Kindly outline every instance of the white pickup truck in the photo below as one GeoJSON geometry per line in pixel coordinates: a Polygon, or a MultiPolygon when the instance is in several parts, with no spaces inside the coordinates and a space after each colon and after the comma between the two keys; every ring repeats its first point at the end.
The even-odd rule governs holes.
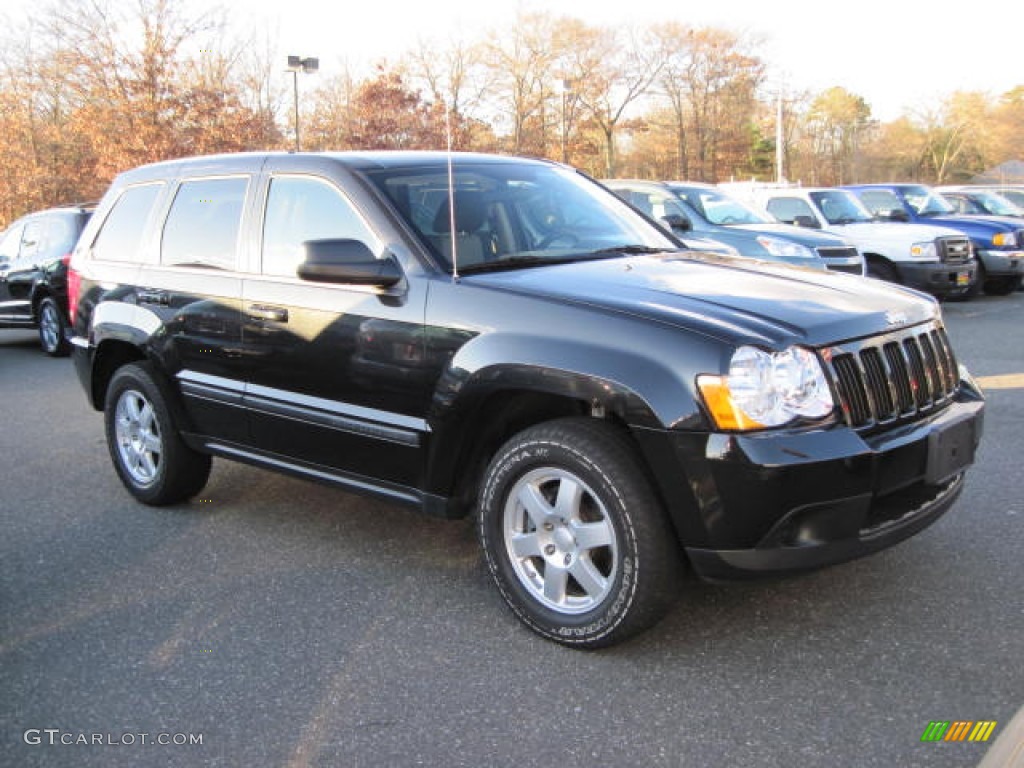
{"type": "Polygon", "coordinates": [[[843,189],[767,185],[741,183],[720,185],[783,222],[836,234],[854,243],[864,256],[868,275],[922,290],[937,296],[955,296],[967,294],[976,277],[977,268],[968,238],[956,230],[938,226],[877,221],[855,196],[843,189]]]}

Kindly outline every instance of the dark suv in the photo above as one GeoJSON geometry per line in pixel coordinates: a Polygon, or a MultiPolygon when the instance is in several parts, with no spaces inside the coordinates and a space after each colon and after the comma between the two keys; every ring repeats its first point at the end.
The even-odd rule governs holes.
{"type": "Polygon", "coordinates": [[[45,210],[27,215],[15,221],[0,237],[0,328],[38,328],[41,346],[46,353],[55,356],[68,355],[69,346],[66,334],[68,326],[67,285],[67,266],[73,249],[91,214],[92,206],[72,206],[45,210]]]}
{"type": "Polygon", "coordinates": [[[103,410],[110,455],[123,485],[140,501],[154,506],[183,502],[204,488],[215,455],[404,503],[444,518],[475,514],[485,559],[503,597],[522,621],[544,636],[577,648],[611,644],[655,622],[673,599],[682,556],[704,577],[733,578],[802,570],[855,558],[898,542],[935,521],[958,497],[981,434],[983,398],[954,357],[936,303],[912,291],[847,275],[691,251],[591,179],[558,164],[507,157],[421,153],[342,153],[334,154],[255,154],[199,158],[141,167],[116,178],[73,256],[74,363],[93,407],[103,410]]]}

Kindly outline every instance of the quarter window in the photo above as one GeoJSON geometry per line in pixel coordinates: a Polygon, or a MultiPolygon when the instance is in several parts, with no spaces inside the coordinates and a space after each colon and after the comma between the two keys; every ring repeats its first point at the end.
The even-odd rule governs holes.
{"type": "Polygon", "coordinates": [[[118,199],[103,225],[93,244],[92,253],[94,259],[120,261],[141,261],[141,249],[143,234],[152,211],[164,185],[158,183],[137,186],[126,189],[118,199]]]}
{"type": "Polygon", "coordinates": [[[350,239],[362,241],[372,248],[376,239],[359,214],[337,188],[322,180],[310,177],[290,177],[282,176],[271,179],[268,197],[263,236],[262,267],[263,274],[294,277],[298,266],[304,258],[303,244],[308,241],[324,239],[350,239]]]}
{"type": "Polygon", "coordinates": [[[188,180],[182,182],[176,194],[164,227],[161,248],[161,263],[165,265],[186,265],[235,270],[238,238],[248,181],[247,177],[188,180]]]}

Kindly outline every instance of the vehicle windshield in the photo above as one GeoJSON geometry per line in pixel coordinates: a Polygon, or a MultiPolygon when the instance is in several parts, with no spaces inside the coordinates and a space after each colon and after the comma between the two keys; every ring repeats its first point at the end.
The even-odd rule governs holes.
{"type": "Polygon", "coordinates": [[[1002,189],[997,193],[1002,197],[1020,208],[1024,211],[1024,189],[1002,189]]]}
{"type": "Polygon", "coordinates": [[[873,221],[873,216],[853,194],[843,190],[827,190],[825,191],[810,192],[810,197],[829,224],[836,225],[873,221]]]}
{"type": "Polygon", "coordinates": [[[920,216],[929,216],[949,214],[955,212],[954,208],[939,195],[923,186],[911,186],[903,188],[903,195],[908,205],[920,216]]]}
{"type": "Polygon", "coordinates": [[[1024,215],[1024,211],[1001,194],[989,192],[974,192],[972,195],[988,213],[996,215],[1011,216],[1020,216],[1024,215]]]}
{"type": "Polygon", "coordinates": [[[612,193],[567,168],[534,164],[470,162],[456,160],[453,170],[454,205],[450,204],[447,165],[368,170],[365,175],[380,189],[444,267],[451,272],[454,254],[459,272],[490,269],[506,269],[637,253],[677,250],[681,247],[659,228],[649,223],[612,193]]]}
{"type": "Polygon", "coordinates": [[[707,221],[716,225],[754,224],[773,223],[773,220],[749,207],[740,201],[717,190],[676,184],[670,184],[670,189],[707,221]]]}

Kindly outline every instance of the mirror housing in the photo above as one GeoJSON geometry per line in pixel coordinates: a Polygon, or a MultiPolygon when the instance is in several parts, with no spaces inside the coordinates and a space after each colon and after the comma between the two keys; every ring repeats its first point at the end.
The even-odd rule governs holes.
{"type": "Polygon", "coordinates": [[[813,216],[807,215],[796,215],[793,220],[793,225],[804,228],[815,229],[819,229],[822,227],[819,223],[813,216]]]}
{"type": "Polygon", "coordinates": [[[906,223],[910,221],[910,218],[904,209],[892,209],[884,212],[880,212],[879,218],[885,221],[906,223]]]}
{"type": "Polygon", "coordinates": [[[681,232],[688,232],[693,230],[692,223],[685,217],[680,214],[668,214],[660,218],[660,221],[670,228],[672,231],[681,232]]]}
{"type": "Polygon", "coordinates": [[[393,286],[402,279],[403,274],[394,256],[390,254],[383,258],[376,258],[368,246],[361,241],[350,239],[307,240],[304,244],[306,259],[296,269],[298,278],[309,281],[383,287],[393,286]]]}

